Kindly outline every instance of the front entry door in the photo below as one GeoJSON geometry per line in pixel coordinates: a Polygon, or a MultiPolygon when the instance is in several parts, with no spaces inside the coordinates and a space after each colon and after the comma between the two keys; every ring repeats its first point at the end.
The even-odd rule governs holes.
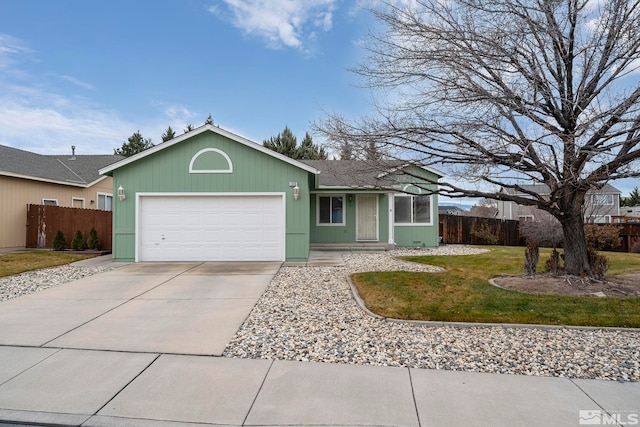
{"type": "Polygon", "coordinates": [[[378,241],[378,195],[357,195],[357,221],[356,241],[378,241]]]}

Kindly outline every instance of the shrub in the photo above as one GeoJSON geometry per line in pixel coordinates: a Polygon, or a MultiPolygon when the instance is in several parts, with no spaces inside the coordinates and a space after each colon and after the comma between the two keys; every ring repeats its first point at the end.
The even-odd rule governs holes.
{"type": "Polygon", "coordinates": [[[63,234],[62,231],[58,230],[53,240],[52,244],[55,251],[61,251],[66,249],[67,243],[66,239],[63,234]]]}
{"type": "Polygon", "coordinates": [[[526,275],[533,275],[536,273],[539,260],[539,246],[537,242],[533,241],[528,241],[525,251],[525,267],[524,267],[526,275]]]}
{"type": "Polygon", "coordinates": [[[560,261],[561,257],[559,252],[554,248],[549,258],[546,262],[545,267],[546,267],[546,271],[557,275],[564,271],[560,261]]]}
{"type": "Polygon", "coordinates": [[[593,249],[589,247],[588,252],[589,261],[591,266],[591,272],[593,276],[597,279],[603,279],[605,276],[609,268],[609,262],[608,258],[604,256],[599,254],[593,249]]]}
{"type": "Polygon", "coordinates": [[[552,216],[548,215],[542,216],[536,221],[520,221],[518,225],[520,234],[522,236],[528,241],[533,241],[538,242],[540,246],[554,248],[561,246],[564,240],[563,231],[560,222],[552,216]]]}
{"type": "Polygon", "coordinates": [[[632,244],[631,248],[631,252],[634,253],[640,253],[640,241],[636,241],[632,244]]]}
{"type": "Polygon", "coordinates": [[[619,236],[621,229],[620,227],[613,224],[586,224],[584,228],[587,246],[595,250],[614,249],[620,245],[621,238],[619,236]]]}
{"type": "Polygon", "coordinates": [[[493,231],[489,225],[485,222],[483,222],[479,229],[472,229],[470,234],[474,236],[478,239],[478,243],[481,244],[495,245],[499,243],[500,239],[499,232],[493,231]]]}
{"type": "Polygon", "coordinates": [[[101,246],[101,242],[94,227],[92,227],[89,234],[89,238],[88,238],[86,243],[88,248],[92,250],[99,250],[101,246]]]}
{"type": "Polygon", "coordinates": [[[73,250],[80,251],[84,250],[86,247],[86,243],[84,239],[80,230],[77,230],[75,234],[74,238],[71,243],[71,246],[73,250]]]}

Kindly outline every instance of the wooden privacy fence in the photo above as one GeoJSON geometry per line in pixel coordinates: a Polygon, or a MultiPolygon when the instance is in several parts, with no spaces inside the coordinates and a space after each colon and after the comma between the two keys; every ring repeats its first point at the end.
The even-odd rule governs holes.
{"type": "Polygon", "coordinates": [[[77,230],[80,230],[85,239],[89,238],[90,229],[94,227],[102,244],[100,249],[109,252],[112,248],[112,212],[108,211],[30,204],[27,208],[26,247],[31,248],[53,248],[53,240],[59,229],[64,234],[69,248],[77,230]]]}
{"type": "Polygon", "coordinates": [[[504,220],[500,219],[450,215],[439,215],[439,232],[443,244],[495,244],[509,246],[525,246],[525,239],[519,235],[518,220],[504,220]],[[498,241],[494,242],[486,241],[493,236],[498,241]]]}
{"type": "MultiPolygon", "coordinates": [[[[439,232],[443,244],[493,244],[509,246],[526,246],[526,240],[520,235],[517,220],[508,220],[440,214],[439,219],[439,232]],[[495,243],[486,240],[488,238],[496,238],[495,243]]],[[[620,228],[620,246],[608,250],[623,252],[632,252],[635,245],[640,245],[640,223],[613,223],[620,228]]]]}

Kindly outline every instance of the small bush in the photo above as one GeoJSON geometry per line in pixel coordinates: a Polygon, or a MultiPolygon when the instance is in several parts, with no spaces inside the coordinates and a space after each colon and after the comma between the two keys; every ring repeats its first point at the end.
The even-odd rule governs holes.
{"type": "Polygon", "coordinates": [[[500,239],[499,232],[494,232],[491,228],[487,223],[483,222],[480,227],[480,229],[474,229],[469,233],[474,236],[478,239],[478,243],[481,244],[495,245],[499,243],[500,239]]]}
{"type": "Polygon", "coordinates": [[[588,251],[588,255],[591,268],[592,275],[597,279],[603,279],[605,276],[609,268],[609,262],[608,258],[604,256],[597,253],[594,249],[590,248],[588,251]]]}
{"type": "Polygon", "coordinates": [[[595,250],[614,249],[620,245],[621,238],[619,236],[621,229],[620,227],[613,224],[586,224],[584,228],[587,246],[595,250]]]}
{"type": "Polygon", "coordinates": [[[88,248],[92,250],[99,250],[101,246],[101,242],[94,227],[92,227],[89,234],[89,238],[88,238],[86,243],[88,248]]]}
{"type": "Polygon", "coordinates": [[[549,259],[545,262],[546,271],[551,273],[555,275],[558,275],[562,273],[564,269],[563,268],[560,261],[561,257],[559,253],[555,247],[551,254],[549,259]]]}
{"type": "Polygon", "coordinates": [[[66,239],[63,234],[62,231],[58,230],[53,240],[52,244],[55,251],[62,251],[66,249],[67,245],[67,243],[66,239]]]}
{"type": "Polygon", "coordinates": [[[536,273],[539,260],[539,244],[534,241],[528,241],[527,246],[525,250],[525,267],[524,267],[526,275],[533,275],[536,273]]]}
{"type": "Polygon", "coordinates": [[[640,241],[637,241],[633,243],[631,247],[631,252],[634,253],[640,253],[640,241]]]}
{"type": "Polygon", "coordinates": [[[528,241],[536,241],[542,247],[556,248],[562,245],[564,239],[562,227],[559,221],[550,215],[539,216],[541,217],[536,221],[520,221],[518,225],[520,235],[524,237],[528,241]]]}
{"type": "Polygon", "coordinates": [[[71,246],[73,250],[80,251],[84,250],[86,247],[86,243],[84,239],[80,230],[77,230],[75,234],[74,238],[71,243],[71,246]]]}

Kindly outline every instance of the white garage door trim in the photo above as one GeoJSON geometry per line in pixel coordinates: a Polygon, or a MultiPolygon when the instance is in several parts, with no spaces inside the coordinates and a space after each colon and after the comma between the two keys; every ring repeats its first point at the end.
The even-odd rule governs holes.
{"type": "MultiPolygon", "coordinates": [[[[141,215],[141,208],[143,200],[151,198],[217,198],[226,197],[249,198],[266,197],[277,198],[281,203],[281,223],[280,244],[276,250],[270,252],[271,258],[269,261],[285,261],[286,224],[286,193],[282,192],[264,192],[260,193],[256,192],[234,193],[181,193],[168,193],[164,192],[160,193],[155,192],[153,193],[136,193],[135,206],[135,262],[141,261],[142,243],[141,238],[142,234],[141,215]]],[[[202,261],[207,259],[193,260],[194,261],[202,261]]]]}

